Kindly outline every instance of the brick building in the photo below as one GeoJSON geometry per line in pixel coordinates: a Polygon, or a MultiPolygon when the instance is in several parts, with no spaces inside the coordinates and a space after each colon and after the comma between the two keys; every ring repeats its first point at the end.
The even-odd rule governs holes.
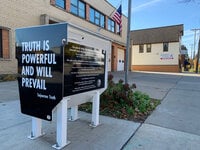
{"type": "Polygon", "coordinates": [[[108,54],[108,70],[113,71],[124,70],[124,58],[126,38],[126,30],[127,18],[124,16],[122,16],[122,31],[120,32],[118,24],[113,20],[111,16],[115,9],[112,5],[105,0],[40,0],[20,0],[16,1],[8,0],[9,1],[2,0],[0,7],[0,74],[11,74],[17,72],[17,61],[15,58],[15,29],[18,28],[46,24],[50,24],[60,22],[68,22],[90,31],[101,35],[111,40],[112,44],[112,50],[108,54]]]}

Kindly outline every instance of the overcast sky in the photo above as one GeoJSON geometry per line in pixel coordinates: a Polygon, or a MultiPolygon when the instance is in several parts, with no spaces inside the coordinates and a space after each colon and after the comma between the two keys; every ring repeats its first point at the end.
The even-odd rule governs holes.
{"type": "MultiPolygon", "coordinates": [[[[184,24],[184,35],[182,40],[182,44],[183,44],[187,47],[189,55],[191,54],[191,50],[193,51],[194,47],[192,46],[194,43],[194,32],[190,30],[196,28],[200,29],[200,0],[192,0],[192,2],[188,3],[183,3],[179,2],[182,0],[132,0],[132,4],[131,25],[131,30],[159,27],[166,26],[181,24],[184,24]]],[[[127,16],[128,12],[128,0],[122,0],[122,10],[123,14],[127,16]]],[[[114,7],[118,7],[120,4],[120,0],[108,0],[114,7]]],[[[197,50],[197,46],[198,42],[197,40],[196,47],[196,52],[197,50]]],[[[200,31],[199,30],[198,35],[199,36],[200,35],[200,31]]]]}

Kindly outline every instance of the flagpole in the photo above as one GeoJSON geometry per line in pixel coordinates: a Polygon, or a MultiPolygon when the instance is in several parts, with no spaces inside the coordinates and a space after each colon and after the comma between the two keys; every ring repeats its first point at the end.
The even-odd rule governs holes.
{"type": "Polygon", "coordinates": [[[131,1],[133,0],[129,0],[128,3],[128,17],[127,30],[127,34],[126,49],[126,54],[125,61],[126,59],[125,64],[125,84],[129,83],[128,82],[128,77],[129,63],[129,54],[130,40],[130,30],[131,16],[131,1]]]}

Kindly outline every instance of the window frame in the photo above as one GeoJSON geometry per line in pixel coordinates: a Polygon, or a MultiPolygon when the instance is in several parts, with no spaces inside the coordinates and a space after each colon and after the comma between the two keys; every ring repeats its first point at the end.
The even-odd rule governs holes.
{"type": "Polygon", "coordinates": [[[74,14],[75,15],[84,19],[86,19],[86,3],[80,0],[75,0],[76,2],[76,4],[72,3],[74,1],[71,0],[70,5],[70,13],[74,14]],[[84,8],[83,10],[81,7],[80,7],[83,3],[84,8]],[[76,9],[76,11],[73,11],[72,8],[76,9]],[[83,12],[83,16],[82,14],[83,12]]]}
{"type": "Polygon", "coordinates": [[[55,5],[59,7],[59,8],[66,9],[66,0],[55,0],[55,5]],[[61,3],[62,3],[62,4],[61,5],[61,3]]]}
{"type": "Polygon", "coordinates": [[[89,15],[90,16],[89,21],[94,24],[102,28],[105,28],[105,15],[99,11],[94,8],[90,6],[89,15]],[[103,18],[103,22],[102,24],[102,20],[103,18]],[[92,17],[94,18],[91,18],[92,17]]]}
{"type": "Polygon", "coordinates": [[[163,52],[168,52],[169,50],[169,43],[168,42],[164,42],[163,45],[163,52]]]}
{"type": "Polygon", "coordinates": [[[146,51],[147,53],[151,53],[151,44],[146,44],[146,51]]]}
{"type": "Polygon", "coordinates": [[[114,33],[115,33],[115,21],[110,18],[108,18],[108,23],[107,21],[108,26],[108,30],[114,33]]]}
{"type": "Polygon", "coordinates": [[[144,44],[139,44],[139,53],[144,53],[144,44]]]}

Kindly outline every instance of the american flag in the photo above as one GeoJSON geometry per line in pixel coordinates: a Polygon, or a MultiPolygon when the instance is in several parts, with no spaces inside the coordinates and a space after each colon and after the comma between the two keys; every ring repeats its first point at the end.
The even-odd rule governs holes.
{"type": "Polygon", "coordinates": [[[112,18],[119,26],[120,33],[122,30],[122,13],[121,4],[119,7],[115,12],[112,18]]]}

